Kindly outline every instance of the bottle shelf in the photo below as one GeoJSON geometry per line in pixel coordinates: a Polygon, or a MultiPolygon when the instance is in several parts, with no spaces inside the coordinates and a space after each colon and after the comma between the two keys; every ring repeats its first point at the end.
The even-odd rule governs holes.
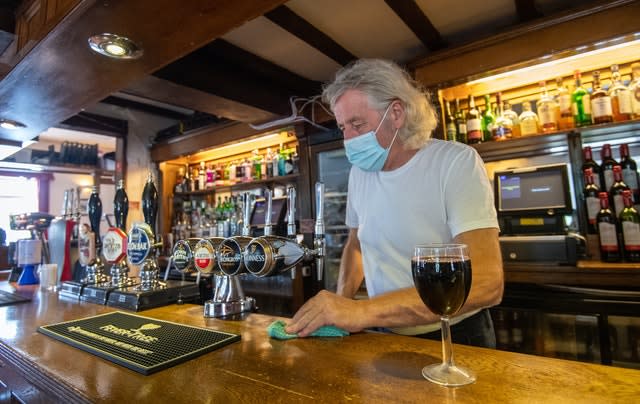
{"type": "Polygon", "coordinates": [[[217,193],[221,193],[237,191],[258,188],[263,186],[278,185],[285,185],[295,181],[298,178],[299,174],[291,174],[289,175],[274,177],[262,180],[257,180],[249,182],[242,182],[231,185],[217,186],[213,188],[209,189],[185,192],[175,192],[173,197],[182,197],[203,196],[212,195],[217,193]]]}
{"type": "Polygon", "coordinates": [[[583,144],[625,141],[631,146],[640,144],[640,119],[628,121],[594,125],[553,132],[544,133],[509,139],[502,141],[493,141],[470,145],[476,149],[485,162],[490,162],[515,158],[522,158],[541,155],[564,154],[568,149],[568,140],[571,135],[581,136],[583,144]]]}

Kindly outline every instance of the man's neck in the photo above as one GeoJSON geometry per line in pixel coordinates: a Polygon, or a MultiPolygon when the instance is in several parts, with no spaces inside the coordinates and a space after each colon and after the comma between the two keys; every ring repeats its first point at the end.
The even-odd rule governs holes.
{"type": "Polygon", "coordinates": [[[416,154],[419,149],[406,149],[404,143],[398,138],[395,143],[392,147],[390,151],[387,159],[383,168],[383,171],[391,171],[397,169],[401,167],[405,164],[416,154]]]}

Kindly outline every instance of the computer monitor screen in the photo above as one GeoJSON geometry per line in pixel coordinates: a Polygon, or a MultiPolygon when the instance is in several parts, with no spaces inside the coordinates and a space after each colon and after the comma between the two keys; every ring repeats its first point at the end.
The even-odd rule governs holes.
{"type": "Polygon", "coordinates": [[[569,213],[572,209],[566,164],[549,166],[535,167],[505,171],[495,173],[494,182],[496,194],[496,206],[499,213],[506,214],[545,212],[553,210],[557,213],[569,213]]]}
{"type": "MultiPolygon", "coordinates": [[[[255,201],[255,202],[250,221],[251,226],[264,226],[265,222],[266,206],[266,199],[259,199],[255,201]]],[[[286,198],[272,198],[272,211],[270,223],[275,226],[281,218],[284,212],[283,210],[286,209],[286,198]]]]}

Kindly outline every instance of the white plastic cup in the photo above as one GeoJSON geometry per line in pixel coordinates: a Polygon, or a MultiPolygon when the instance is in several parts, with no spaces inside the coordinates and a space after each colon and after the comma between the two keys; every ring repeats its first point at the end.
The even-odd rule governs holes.
{"type": "Polygon", "coordinates": [[[40,264],[38,271],[39,278],[40,282],[40,288],[43,290],[52,291],[56,291],[58,286],[58,271],[57,264],[53,263],[54,264],[40,264]]]}

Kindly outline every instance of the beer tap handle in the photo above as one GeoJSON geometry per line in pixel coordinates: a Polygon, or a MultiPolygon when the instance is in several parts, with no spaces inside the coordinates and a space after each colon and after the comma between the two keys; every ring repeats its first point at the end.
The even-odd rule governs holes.
{"type": "Polygon", "coordinates": [[[324,212],[324,198],[325,188],[324,183],[320,182],[315,183],[316,203],[316,219],[314,233],[314,242],[316,267],[317,271],[317,280],[321,281],[323,277],[324,267],[324,260],[326,243],[325,239],[324,212]]]}
{"type": "Polygon", "coordinates": [[[296,197],[296,188],[290,185],[287,189],[287,237],[295,239],[296,235],[295,215],[296,197]]]}
{"type": "Polygon", "coordinates": [[[252,199],[252,194],[248,192],[244,192],[242,196],[243,200],[243,219],[242,236],[250,236],[250,219],[252,199]]]}
{"type": "Polygon", "coordinates": [[[267,189],[265,198],[266,200],[265,224],[264,231],[264,236],[268,236],[272,234],[272,225],[271,221],[272,213],[272,191],[269,189],[267,189]]]}
{"type": "Polygon", "coordinates": [[[128,214],[129,204],[128,197],[124,188],[124,184],[123,180],[119,180],[118,183],[117,190],[114,197],[114,212],[116,227],[126,232],[126,222],[128,214]]]}
{"type": "Polygon", "coordinates": [[[155,226],[158,208],[158,195],[157,190],[154,184],[152,174],[148,173],[148,178],[143,190],[142,199],[142,208],[144,219],[151,229],[155,238],[156,232],[155,226]]]}
{"type": "Polygon", "coordinates": [[[88,213],[91,229],[95,236],[95,242],[96,250],[99,250],[101,245],[100,230],[100,222],[102,215],[102,204],[98,194],[97,186],[94,186],[88,202],[88,213]]]}

